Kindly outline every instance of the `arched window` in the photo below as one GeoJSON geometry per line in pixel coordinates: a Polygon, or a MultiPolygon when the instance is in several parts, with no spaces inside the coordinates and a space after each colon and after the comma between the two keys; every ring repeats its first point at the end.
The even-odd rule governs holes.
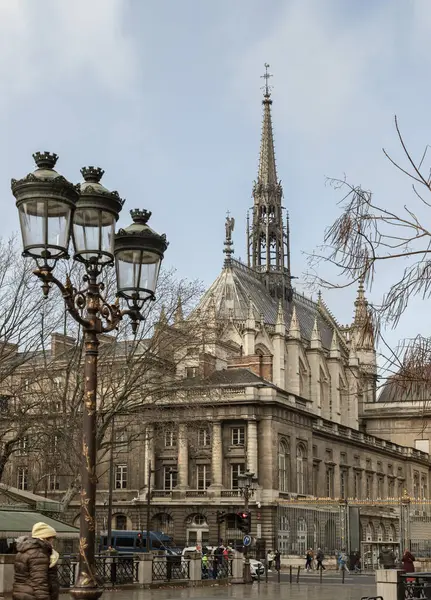
{"type": "Polygon", "coordinates": [[[127,530],[127,516],[123,514],[119,514],[115,515],[115,527],[113,527],[117,530],[127,530]]]}
{"type": "Polygon", "coordinates": [[[288,444],[285,440],[281,440],[279,444],[278,460],[279,482],[279,490],[282,492],[287,492],[289,488],[288,466],[289,456],[288,444]]]}
{"type": "Polygon", "coordinates": [[[172,517],[167,513],[158,513],[152,517],[151,522],[151,530],[156,531],[160,531],[168,535],[172,535],[174,530],[174,523],[172,517]]]}
{"type": "Polygon", "coordinates": [[[385,541],[385,529],[383,524],[381,523],[379,523],[377,527],[377,541],[380,542],[385,541]]]}
{"type": "Polygon", "coordinates": [[[366,527],[365,533],[366,539],[365,541],[369,542],[370,541],[375,541],[374,538],[375,537],[373,524],[370,522],[369,522],[366,527]]]}
{"type": "Polygon", "coordinates": [[[297,485],[297,494],[305,494],[305,467],[306,461],[305,450],[301,443],[297,446],[296,461],[297,485]]]}
{"type": "Polygon", "coordinates": [[[392,524],[390,524],[389,529],[389,541],[391,542],[395,542],[397,539],[397,535],[395,526],[392,524]]]}

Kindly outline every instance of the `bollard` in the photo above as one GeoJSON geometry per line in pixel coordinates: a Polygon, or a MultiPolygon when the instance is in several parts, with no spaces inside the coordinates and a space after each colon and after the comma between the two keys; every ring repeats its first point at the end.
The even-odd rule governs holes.
{"type": "Polygon", "coordinates": [[[323,570],[324,569],[320,568],[320,583],[322,583],[323,570]]]}
{"type": "Polygon", "coordinates": [[[298,565],[297,576],[296,582],[299,583],[300,575],[300,573],[301,567],[299,566],[298,565]]]}
{"type": "Polygon", "coordinates": [[[290,565],[289,568],[289,579],[291,585],[293,581],[293,572],[292,565],[290,565]]]}
{"type": "Polygon", "coordinates": [[[344,585],[345,581],[345,569],[343,565],[342,570],[342,582],[344,585]]]}
{"type": "Polygon", "coordinates": [[[259,585],[261,581],[261,577],[259,565],[257,568],[257,581],[259,585]]]}
{"type": "Polygon", "coordinates": [[[265,580],[267,584],[268,582],[268,564],[266,561],[265,566],[265,580]]]}
{"type": "Polygon", "coordinates": [[[277,572],[278,582],[279,584],[280,582],[280,567],[277,572]]]}

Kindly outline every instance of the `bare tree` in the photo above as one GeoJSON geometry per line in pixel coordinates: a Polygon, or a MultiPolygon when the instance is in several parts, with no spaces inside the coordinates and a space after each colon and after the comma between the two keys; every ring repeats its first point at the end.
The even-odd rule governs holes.
{"type": "Polygon", "coordinates": [[[393,208],[394,203],[389,199],[384,203],[377,202],[372,192],[343,180],[329,179],[332,186],[347,191],[340,203],[342,213],[325,232],[324,243],[310,258],[311,280],[329,288],[348,287],[362,280],[371,286],[379,268],[390,262],[399,267],[393,269],[394,276],[380,303],[370,304],[374,332],[378,335],[387,374],[396,374],[398,386],[403,378],[411,393],[415,385],[422,385],[421,395],[426,392],[423,386],[431,374],[429,370],[429,340],[421,337],[402,341],[397,349],[392,349],[386,342],[382,333],[384,327],[397,325],[412,298],[418,295],[427,301],[431,294],[431,230],[428,225],[431,202],[431,170],[426,164],[428,149],[427,145],[420,159],[415,161],[404,140],[396,117],[395,127],[404,157],[403,163],[394,160],[387,151],[383,151],[388,160],[412,182],[412,197],[399,211],[393,208]],[[316,274],[320,261],[327,261],[336,267],[343,280],[341,284],[326,280],[316,274]]]}

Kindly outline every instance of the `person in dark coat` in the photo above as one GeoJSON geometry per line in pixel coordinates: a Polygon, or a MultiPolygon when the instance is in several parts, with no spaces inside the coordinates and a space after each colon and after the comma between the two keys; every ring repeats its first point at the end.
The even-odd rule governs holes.
{"type": "Polygon", "coordinates": [[[15,570],[12,596],[14,600],[58,600],[60,587],[58,578],[57,565],[59,555],[52,546],[56,536],[56,530],[41,521],[33,526],[31,537],[21,537],[17,539],[17,551],[14,568],[15,570]]]}
{"type": "Polygon", "coordinates": [[[402,559],[402,563],[403,569],[406,573],[411,573],[415,572],[415,569],[414,564],[415,558],[410,551],[406,549],[404,552],[402,559]]]}

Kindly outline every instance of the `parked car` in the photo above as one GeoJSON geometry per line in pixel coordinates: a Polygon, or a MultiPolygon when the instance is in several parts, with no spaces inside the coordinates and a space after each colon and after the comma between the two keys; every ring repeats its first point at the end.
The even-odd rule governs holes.
{"type": "Polygon", "coordinates": [[[253,579],[257,579],[259,574],[262,577],[265,573],[265,568],[262,562],[259,561],[254,559],[250,559],[250,572],[253,579]]]}

